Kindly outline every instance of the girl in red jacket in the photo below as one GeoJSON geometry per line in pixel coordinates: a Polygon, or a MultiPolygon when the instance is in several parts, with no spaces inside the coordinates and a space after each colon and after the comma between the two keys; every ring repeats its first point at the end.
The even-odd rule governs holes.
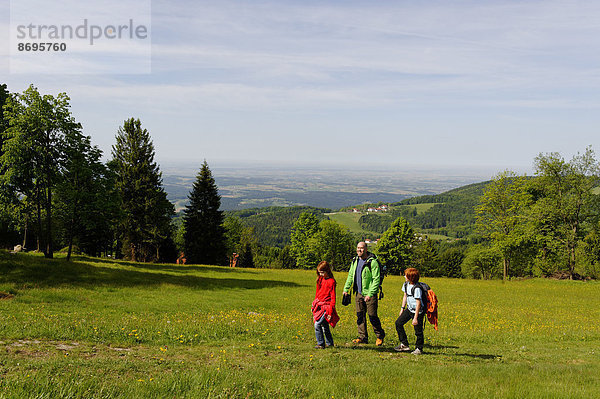
{"type": "Polygon", "coordinates": [[[330,347],[334,346],[333,339],[329,326],[334,327],[340,319],[335,308],[336,293],[335,295],[336,282],[334,278],[329,263],[325,261],[321,261],[317,267],[317,274],[316,293],[315,298],[312,304],[312,309],[316,338],[317,342],[316,349],[324,349],[325,346],[330,347]]]}

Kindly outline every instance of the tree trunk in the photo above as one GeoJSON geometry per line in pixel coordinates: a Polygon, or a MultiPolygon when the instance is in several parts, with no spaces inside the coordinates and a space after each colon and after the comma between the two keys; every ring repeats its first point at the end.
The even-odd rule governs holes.
{"type": "Polygon", "coordinates": [[[52,232],[52,224],[51,209],[51,205],[52,195],[50,187],[48,185],[47,190],[46,213],[46,224],[47,228],[46,235],[46,247],[45,258],[53,258],[52,232]]]}
{"type": "Polygon", "coordinates": [[[37,217],[37,221],[38,229],[36,237],[37,247],[37,252],[40,252],[41,248],[42,227],[41,208],[41,203],[40,194],[39,183],[36,183],[36,199],[37,217]]]}
{"type": "Polygon", "coordinates": [[[575,265],[575,248],[573,244],[570,249],[570,254],[569,275],[570,273],[569,278],[571,280],[573,280],[574,269],[575,265]]]}
{"type": "Polygon", "coordinates": [[[76,192],[75,196],[71,221],[69,228],[69,237],[68,241],[69,241],[67,257],[65,260],[70,261],[72,250],[73,241],[74,233],[74,228],[77,215],[77,211],[78,203],[77,194],[76,192]]]}
{"type": "Polygon", "coordinates": [[[503,258],[503,281],[504,283],[507,279],[507,274],[509,262],[505,255],[503,258]]]}
{"type": "Polygon", "coordinates": [[[24,249],[28,248],[26,246],[27,237],[28,221],[28,217],[26,214],[25,218],[24,233],[22,247],[24,249]]]}

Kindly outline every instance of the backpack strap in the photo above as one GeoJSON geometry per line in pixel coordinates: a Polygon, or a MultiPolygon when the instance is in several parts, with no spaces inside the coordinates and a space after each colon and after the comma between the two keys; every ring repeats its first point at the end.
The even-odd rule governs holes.
{"type": "MultiPolygon", "coordinates": [[[[375,254],[369,253],[369,257],[365,260],[365,263],[363,267],[368,267],[371,271],[372,272],[371,268],[371,264],[372,260],[376,260],[377,258],[375,254]]],[[[381,282],[381,278],[380,277],[380,282],[378,290],[378,299],[382,299],[384,296],[381,282]]],[[[380,268],[380,273],[381,271],[381,266],[380,268]]]]}
{"type": "Polygon", "coordinates": [[[426,297],[425,292],[425,290],[423,286],[420,282],[415,283],[412,287],[411,289],[411,293],[410,294],[406,291],[407,289],[408,282],[405,282],[404,285],[407,296],[415,297],[414,296],[415,290],[416,288],[420,288],[421,292],[421,299],[420,299],[423,305],[424,300],[426,301],[426,299],[424,299],[426,297]]]}
{"type": "Polygon", "coordinates": [[[364,263],[363,267],[369,267],[367,268],[371,269],[371,264],[372,260],[377,259],[377,258],[374,254],[370,254],[369,252],[369,256],[365,261],[365,265],[364,263]]]}

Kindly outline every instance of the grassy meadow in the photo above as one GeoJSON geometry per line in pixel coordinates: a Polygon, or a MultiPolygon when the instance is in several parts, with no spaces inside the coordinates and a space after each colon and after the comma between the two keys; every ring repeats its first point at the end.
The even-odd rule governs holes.
{"type": "MultiPolygon", "coordinates": [[[[425,354],[418,356],[392,351],[399,342],[393,325],[400,307],[402,278],[393,276],[386,277],[379,313],[387,334],[383,348],[375,347],[371,328],[371,344],[359,346],[349,343],[356,335],[354,307],[337,307],[342,320],[333,331],[336,347],[316,351],[310,311],[316,275],[311,271],[219,268],[214,266],[142,264],[82,257],[68,263],[63,259],[46,260],[36,255],[0,253],[0,398],[164,398],[265,398],[269,397],[352,398],[600,398],[600,283],[534,279],[507,282],[448,279],[427,279],[439,297],[440,327],[438,332],[428,325],[425,331],[425,354]]],[[[336,274],[339,296],[346,275],[341,271],[336,274]]],[[[409,341],[414,345],[414,334],[409,326],[409,341]]]]}
{"type": "MultiPolygon", "coordinates": [[[[366,230],[360,225],[358,221],[363,214],[364,213],[342,212],[325,213],[325,215],[331,219],[345,226],[353,233],[369,236],[373,238],[379,237],[383,234],[367,230],[366,230]]],[[[423,203],[425,204],[403,205],[399,207],[408,207],[417,209],[417,214],[421,214],[432,208],[436,204],[432,203],[423,203]]],[[[444,235],[424,233],[425,234],[432,239],[437,240],[447,240],[452,238],[444,235]]],[[[380,213],[381,217],[385,215],[385,213],[380,213]]]]}
{"type": "Polygon", "coordinates": [[[331,219],[345,226],[353,233],[369,235],[373,235],[373,237],[380,237],[381,233],[374,232],[363,229],[358,222],[359,218],[363,215],[362,213],[344,212],[337,212],[333,213],[326,213],[325,215],[331,219]]]}

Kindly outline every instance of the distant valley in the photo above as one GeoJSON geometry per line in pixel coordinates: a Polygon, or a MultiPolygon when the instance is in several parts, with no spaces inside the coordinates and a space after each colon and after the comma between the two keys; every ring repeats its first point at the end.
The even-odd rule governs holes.
{"type": "MultiPolygon", "coordinates": [[[[300,205],[334,209],[366,203],[390,202],[398,202],[404,199],[421,195],[436,194],[469,184],[489,179],[495,171],[461,169],[389,168],[368,167],[360,170],[356,166],[347,168],[321,167],[299,167],[275,165],[243,165],[211,165],[211,169],[222,197],[222,210],[235,210],[272,206],[293,206],[300,205]]],[[[177,210],[181,210],[187,204],[187,197],[198,169],[191,165],[170,165],[161,166],[163,173],[163,183],[170,199],[176,206],[177,210]]]]}

